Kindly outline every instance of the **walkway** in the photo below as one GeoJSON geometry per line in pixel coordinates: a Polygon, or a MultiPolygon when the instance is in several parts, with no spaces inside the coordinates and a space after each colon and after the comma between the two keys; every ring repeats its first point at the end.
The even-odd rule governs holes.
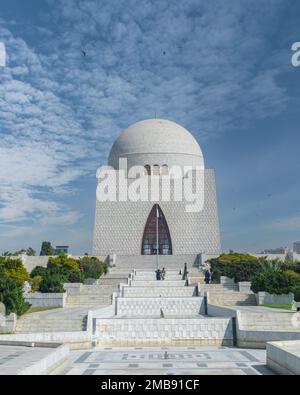
{"type": "Polygon", "coordinates": [[[241,349],[224,347],[195,347],[175,348],[171,347],[143,348],[98,348],[91,350],[71,352],[71,364],[64,374],[73,375],[112,375],[116,374],[129,375],[138,375],[143,374],[158,375],[162,374],[169,375],[177,374],[206,375],[268,375],[273,373],[266,366],[266,350],[241,349]]]}

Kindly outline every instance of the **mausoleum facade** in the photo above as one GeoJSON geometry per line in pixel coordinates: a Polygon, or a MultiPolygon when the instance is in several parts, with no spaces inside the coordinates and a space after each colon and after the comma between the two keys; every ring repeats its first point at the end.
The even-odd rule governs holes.
{"type": "MultiPolygon", "coordinates": [[[[213,254],[221,252],[214,170],[205,168],[202,151],[194,137],[186,129],[172,121],[160,119],[150,119],[135,123],[126,129],[117,139],[112,146],[108,160],[109,171],[115,180],[119,180],[123,174],[126,180],[115,185],[115,199],[100,199],[97,193],[93,246],[93,254],[97,256],[105,256],[113,254],[122,255],[177,255],[206,253],[213,254]],[[134,166],[140,166],[143,171],[139,176],[132,175],[130,171],[134,166]],[[134,198],[124,197],[125,188],[134,192],[134,198]],[[178,198],[178,185],[182,185],[182,199],[178,198]],[[169,195],[164,193],[166,184],[170,186],[169,195]]],[[[103,179],[98,178],[97,192],[103,179]]]]}

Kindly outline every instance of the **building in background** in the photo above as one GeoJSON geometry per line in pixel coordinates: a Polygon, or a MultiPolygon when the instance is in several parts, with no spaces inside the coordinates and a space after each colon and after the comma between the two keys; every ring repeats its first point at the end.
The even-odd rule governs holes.
{"type": "Polygon", "coordinates": [[[54,251],[54,255],[58,255],[62,253],[67,254],[68,254],[68,252],[69,246],[63,245],[58,245],[60,246],[56,246],[54,251]]]}
{"type": "Polygon", "coordinates": [[[286,254],[288,252],[288,248],[286,247],[277,247],[279,248],[270,249],[266,249],[261,252],[261,254],[286,254]]]}
{"type": "Polygon", "coordinates": [[[293,243],[293,252],[297,254],[300,254],[300,241],[297,241],[293,243]]]}

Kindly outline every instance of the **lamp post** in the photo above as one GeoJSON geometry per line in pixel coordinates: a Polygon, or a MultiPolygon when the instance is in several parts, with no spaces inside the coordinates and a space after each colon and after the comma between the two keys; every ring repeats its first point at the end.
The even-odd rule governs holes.
{"type": "Polygon", "coordinates": [[[158,205],[156,205],[156,261],[157,271],[159,267],[159,240],[158,225],[159,213],[158,209],[158,205]]]}

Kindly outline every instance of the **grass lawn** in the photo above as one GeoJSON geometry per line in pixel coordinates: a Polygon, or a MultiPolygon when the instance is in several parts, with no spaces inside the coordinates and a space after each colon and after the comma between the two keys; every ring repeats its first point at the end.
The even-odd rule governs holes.
{"type": "Polygon", "coordinates": [[[27,314],[39,312],[49,310],[60,308],[62,308],[58,306],[54,306],[52,307],[32,307],[24,314],[27,314]]]}
{"type": "Polygon", "coordinates": [[[291,310],[292,306],[291,304],[274,305],[272,305],[274,304],[264,304],[260,305],[260,306],[272,308],[279,309],[291,310]]]}

